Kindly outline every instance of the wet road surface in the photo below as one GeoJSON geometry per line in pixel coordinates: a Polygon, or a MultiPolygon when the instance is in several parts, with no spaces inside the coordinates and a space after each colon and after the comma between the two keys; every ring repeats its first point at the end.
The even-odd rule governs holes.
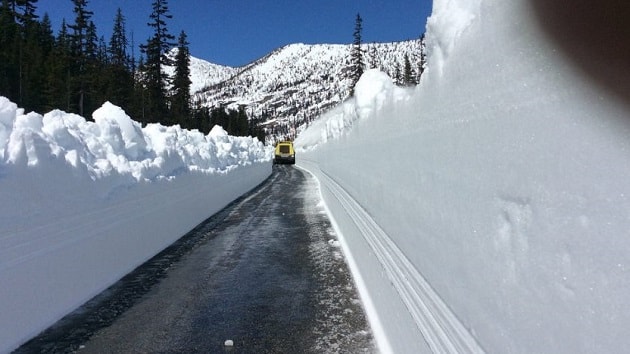
{"type": "Polygon", "coordinates": [[[336,238],[320,202],[315,180],[309,175],[292,166],[274,166],[274,173],[264,184],[211,218],[160,254],[45,332],[18,349],[16,353],[224,353],[372,353],[376,351],[365,316],[336,238]],[[225,347],[225,340],[233,340],[234,347],[225,347]]]}

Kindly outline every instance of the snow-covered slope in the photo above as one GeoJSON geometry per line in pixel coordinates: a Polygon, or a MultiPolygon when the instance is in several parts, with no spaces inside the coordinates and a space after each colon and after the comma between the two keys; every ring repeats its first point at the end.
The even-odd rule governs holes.
{"type": "MultiPolygon", "coordinates": [[[[190,63],[189,67],[190,73],[189,77],[191,81],[190,92],[193,93],[201,90],[206,87],[214,85],[228,79],[237,73],[239,69],[212,63],[211,63],[193,56],[190,56],[190,63]]],[[[174,67],[165,65],[164,70],[171,78],[174,74],[174,67]]],[[[169,53],[170,58],[174,59],[177,53],[177,48],[173,48],[169,53]]]]}
{"type": "Polygon", "coordinates": [[[369,71],[361,80],[356,97],[326,114],[296,139],[296,145],[309,151],[298,151],[297,164],[313,172],[320,180],[322,193],[343,240],[383,352],[423,352],[560,353],[623,353],[629,346],[630,312],[627,305],[630,289],[628,275],[630,264],[630,99],[627,41],[611,28],[627,28],[609,1],[601,5],[606,11],[597,10],[580,2],[570,13],[548,1],[436,0],[427,27],[428,68],[416,90],[398,90],[381,74],[369,71]],[[593,39],[581,34],[594,30],[593,39]]]}
{"type": "Polygon", "coordinates": [[[218,126],[205,136],[198,132],[152,124],[142,128],[119,108],[107,103],[93,114],[94,122],[88,122],[82,117],[56,110],[42,116],[35,113],[26,114],[5,98],[0,96],[0,315],[0,354],[13,349],[92,297],[176,240],[211,215],[264,180],[271,172],[270,151],[256,139],[230,137],[218,126]]]}
{"type": "MultiPolygon", "coordinates": [[[[349,90],[348,76],[350,45],[319,44],[315,45],[299,44],[292,44],[279,49],[260,59],[239,69],[235,75],[226,80],[206,88],[194,95],[194,100],[209,107],[226,106],[232,108],[244,105],[251,116],[259,117],[265,115],[271,124],[267,133],[281,135],[293,135],[297,127],[309,122],[328,108],[338,104],[347,97],[349,90]],[[273,125],[277,131],[272,130],[273,125]]],[[[363,45],[365,65],[378,67],[395,77],[397,71],[402,72],[404,65],[404,56],[407,55],[414,71],[419,72],[422,41],[419,39],[393,43],[375,43],[363,45]]]]}

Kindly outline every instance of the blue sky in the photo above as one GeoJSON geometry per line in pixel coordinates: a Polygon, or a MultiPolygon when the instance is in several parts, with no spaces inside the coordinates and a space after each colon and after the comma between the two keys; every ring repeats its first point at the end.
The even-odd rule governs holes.
{"type": "MultiPolygon", "coordinates": [[[[425,30],[426,18],[430,15],[433,0],[193,0],[170,0],[167,5],[173,18],[167,21],[169,32],[177,37],[182,30],[187,33],[192,55],[214,63],[232,66],[242,66],[263,56],[275,49],[291,43],[351,43],[357,12],[363,19],[363,30],[362,37],[364,42],[388,42],[418,38],[425,30]]],[[[92,19],[95,23],[99,34],[109,41],[116,9],[121,8],[127,22],[127,33],[133,32],[135,44],[145,43],[152,33],[148,25],[152,0],[88,0],[88,9],[94,12],[92,19]]],[[[58,32],[63,17],[67,23],[74,23],[72,0],[41,0],[37,3],[39,16],[47,12],[51,19],[54,32],[58,32]]]]}

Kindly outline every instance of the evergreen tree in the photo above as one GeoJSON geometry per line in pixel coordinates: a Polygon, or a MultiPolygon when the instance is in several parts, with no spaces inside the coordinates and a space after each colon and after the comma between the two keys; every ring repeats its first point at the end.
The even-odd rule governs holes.
{"type": "Polygon", "coordinates": [[[210,128],[215,127],[213,126],[217,125],[221,126],[224,130],[229,131],[230,128],[229,123],[229,116],[228,114],[223,107],[216,107],[211,111],[210,118],[210,128]]]}
{"type": "Polygon", "coordinates": [[[37,19],[39,17],[35,13],[37,0],[13,0],[13,9],[16,13],[18,22],[23,25],[24,25],[37,19]],[[22,10],[21,12],[16,11],[18,8],[22,10]]]}
{"type": "Polygon", "coordinates": [[[400,85],[402,84],[402,77],[401,72],[400,65],[398,61],[395,61],[394,66],[394,74],[389,76],[392,76],[395,84],[400,85]]]}
{"type": "Polygon", "coordinates": [[[40,44],[43,48],[44,53],[49,56],[55,45],[55,40],[49,15],[46,12],[43,17],[42,21],[40,25],[40,44]]]}
{"type": "Polygon", "coordinates": [[[56,108],[78,113],[85,116],[106,99],[111,100],[126,110],[136,95],[134,75],[134,65],[126,55],[127,43],[124,33],[124,24],[122,20],[117,21],[117,26],[113,32],[115,37],[111,51],[102,36],[99,40],[95,24],[89,19],[93,13],[87,10],[87,0],[73,0],[75,20],[69,27],[64,19],[57,37],[54,36],[49,17],[46,13],[40,22],[36,13],[36,0],[0,0],[0,94],[7,97],[25,109],[41,112],[56,108]],[[116,59],[117,67],[114,67],[112,57],[116,59]]]}
{"type": "Polygon", "coordinates": [[[211,113],[209,108],[202,106],[200,101],[196,101],[192,110],[192,129],[197,129],[204,134],[208,134],[211,128],[211,113]]]}
{"type": "Polygon", "coordinates": [[[131,114],[134,91],[134,78],[131,64],[127,52],[128,41],[126,36],[125,27],[125,19],[120,8],[118,8],[114,21],[114,25],[109,43],[106,50],[107,54],[107,63],[104,75],[103,91],[107,100],[126,109],[131,114]]]}
{"type": "Polygon", "coordinates": [[[361,37],[362,35],[362,19],[360,15],[361,14],[357,14],[355,22],[355,27],[353,35],[353,44],[351,48],[350,61],[350,72],[351,86],[350,95],[354,95],[354,88],[364,71],[364,66],[363,55],[361,47],[362,41],[361,37]]]}
{"type": "Polygon", "coordinates": [[[256,138],[264,144],[265,143],[266,135],[265,128],[261,127],[262,123],[269,119],[269,115],[267,111],[263,111],[261,115],[257,117],[251,117],[249,120],[249,130],[248,135],[256,138]]]}
{"type": "Polygon", "coordinates": [[[44,44],[48,40],[44,38],[45,31],[42,30],[42,24],[37,21],[38,17],[35,13],[36,5],[35,7],[36,0],[14,0],[11,6],[19,29],[14,38],[14,47],[15,51],[14,56],[17,72],[17,103],[21,106],[28,109],[37,110],[41,109],[44,99],[42,89],[45,74],[44,69],[45,51],[47,50],[44,44]]]}
{"type": "Polygon", "coordinates": [[[83,110],[88,116],[102,104],[107,98],[104,93],[105,79],[105,67],[108,60],[104,40],[100,40],[95,25],[93,21],[89,21],[87,33],[87,45],[86,58],[85,83],[83,105],[83,110]]]}
{"type": "Polygon", "coordinates": [[[0,93],[12,100],[16,101],[19,93],[16,89],[19,78],[18,74],[19,60],[15,55],[20,36],[19,32],[19,28],[16,22],[16,15],[9,0],[2,0],[2,7],[0,7],[0,93]]]}
{"type": "Polygon", "coordinates": [[[234,123],[231,135],[238,136],[249,136],[249,121],[248,116],[245,110],[244,106],[240,106],[237,112],[235,125],[234,123]]]}
{"type": "Polygon", "coordinates": [[[20,86],[19,104],[23,107],[40,112],[44,104],[44,98],[43,89],[45,77],[45,52],[45,48],[42,44],[43,40],[43,34],[41,24],[35,20],[25,16],[22,39],[20,46],[20,86]]]}
{"type": "Polygon", "coordinates": [[[109,58],[108,51],[109,53],[108,47],[106,43],[105,38],[102,36],[100,36],[98,42],[97,57],[97,61],[103,66],[109,64],[109,58]]]}
{"type": "Polygon", "coordinates": [[[91,27],[90,20],[93,12],[87,10],[87,0],[72,0],[74,5],[73,11],[75,15],[75,24],[67,26],[73,31],[70,36],[71,52],[74,65],[71,69],[73,73],[71,77],[72,95],[76,97],[76,103],[73,103],[73,109],[75,106],[79,115],[84,116],[84,105],[89,83],[88,63],[90,55],[89,51],[91,47],[89,32],[91,27]]]}
{"type": "Polygon", "coordinates": [[[109,42],[109,48],[108,48],[110,59],[110,64],[117,65],[128,67],[128,61],[127,48],[129,44],[126,36],[125,27],[125,19],[120,8],[118,8],[114,21],[114,25],[111,38],[109,42]]]}
{"type": "Polygon", "coordinates": [[[177,52],[175,59],[175,71],[173,81],[173,94],[171,98],[171,112],[175,123],[179,123],[183,126],[188,127],[192,127],[191,116],[191,104],[190,87],[192,83],[190,79],[190,56],[186,33],[182,31],[178,39],[177,52]]]}
{"type": "Polygon", "coordinates": [[[403,74],[402,81],[403,85],[407,86],[411,86],[416,84],[415,77],[415,73],[412,67],[407,53],[405,53],[404,56],[404,61],[403,74]]]}
{"type": "Polygon", "coordinates": [[[377,49],[376,47],[376,43],[374,43],[370,46],[369,53],[369,67],[370,69],[374,69],[379,68],[380,64],[378,57],[377,49]]]}
{"type": "Polygon", "coordinates": [[[49,110],[57,108],[70,111],[72,92],[70,87],[72,58],[70,36],[64,19],[46,64],[47,76],[46,74],[44,91],[46,99],[45,109],[49,110]]]}
{"type": "Polygon", "coordinates": [[[146,94],[143,109],[148,121],[159,122],[167,124],[168,120],[168,112],[166,88],[169,79],[167,74],[162,69],[162,65],[169,65],[170,61],[166,55],[172,44],[173,36],[169,34],[166,25],[166,20],[173,17],[169,13],[167,0],[154,0],[152,7],[152,11],[148,25],[154,30],[154,34],[141,48],[146,57],[143,69],[143,79],[146,90],[146,94]]]}
{"type": "Polygon", "coordinates": [[[224,107],[216,107],[211,110],[209,122],[209,130],[216,125],[221,126],[229,135],[238,136],[246,136],[251,135],[251,128],[250,121],[244,106],[240,106],[237,110],[233,109],[227,109],[224,107]]]}

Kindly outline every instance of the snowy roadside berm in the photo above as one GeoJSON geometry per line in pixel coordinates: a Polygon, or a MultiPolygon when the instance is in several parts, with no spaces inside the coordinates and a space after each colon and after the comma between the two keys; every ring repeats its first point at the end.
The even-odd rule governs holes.
{"type": "Polygon", "coordinates": [[[121,108],[107,102],[93,113],[93,122],[77,115],[57,110],[41,115],[33,112],[26,114],[13,103],[2,97],[0,101],[0,157],[7,163],[36,167],[43,161],[58,159],[64,164],[70,164],[72,168],[86,170],[93,179],[117,176],[131,176],[138,181],[169,179],[187,172],[215,173],[228,171],[237,167],[270,160],[270,152],[257,138],[229,136],[220,126],[215,126],[207,136],[197,130],[187,130],[178,126],[164,126],[160,124],[149,124],[145,127],[130,118],[121,108]]]}
{"type": "Polygon", "coordinates": [[[96,295],[164,249],[212,215],[265,180],[272,172],[272,150],[256,138],[230,136],[218,125],[209,133],[158,124],[140,125],[114,104],[106,103],[94,112],[92,122],[79,115],[53,110],[43,115],[33,112],[28,113],[0,95],[0,285],[0,353],[9,353],[96,295]]]}

